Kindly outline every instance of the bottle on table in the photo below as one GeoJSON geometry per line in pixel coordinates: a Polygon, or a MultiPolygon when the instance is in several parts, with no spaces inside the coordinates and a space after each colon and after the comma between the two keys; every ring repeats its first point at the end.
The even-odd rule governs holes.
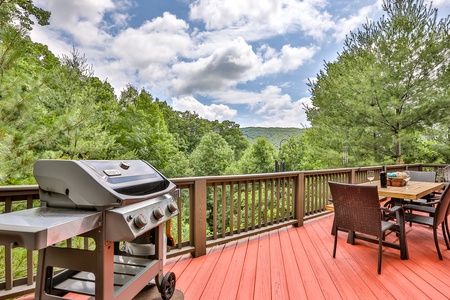
{"type": "Polygon", "coordinates": [[[382,166],[382,169],[380,173],[380,184],[381,188],[387,188],[387,175],[386,171],[385,166],[382,166]]]}

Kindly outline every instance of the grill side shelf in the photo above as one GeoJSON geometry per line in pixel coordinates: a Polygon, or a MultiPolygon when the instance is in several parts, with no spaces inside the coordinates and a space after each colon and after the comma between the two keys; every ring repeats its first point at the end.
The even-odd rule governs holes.
{"type": "Polygon", "coordinates": [[[23,247],[29,250],[40,250],[59,242],[78,235],[85,233],[101,226],[102,212],[78,210],[61,208],[39,207],[30,209],[3,214],[0,219],[0,245],[8,245],[13,244],[14,246],[23,247]]]}

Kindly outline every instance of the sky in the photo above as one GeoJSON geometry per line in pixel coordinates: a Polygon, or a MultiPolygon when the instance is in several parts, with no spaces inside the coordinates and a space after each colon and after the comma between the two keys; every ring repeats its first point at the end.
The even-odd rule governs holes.
{"type": "MultiPolygon", "coordinates": [[[[324,63],[334,61],[344,48],[344,41],[347,34],[358,29],[369,20],[378,21],[383,14],[380,0],[194,0],[35,0],[35,5],[51,12],[50,25],[42,27],[37,24],[31,32],[31,40],[47,45],[56,56],[68,55],[75,48],[94,69],[96,77],[111,84],[117,95],[129,84],[140,90],[144,88],[161,101],[166,101],[174,110],[195,112],[202,118],[219,121],[230,120],[244,127],[293,127],[302,128],[308,125],[304,105],[310,104],[310,92],[306,83],[316,78],[318,73],[324,69],[324,63]]],[[[439,17],[450,15],[450,0],[434,0],[432,6],[439,9],[439,17]]]]}

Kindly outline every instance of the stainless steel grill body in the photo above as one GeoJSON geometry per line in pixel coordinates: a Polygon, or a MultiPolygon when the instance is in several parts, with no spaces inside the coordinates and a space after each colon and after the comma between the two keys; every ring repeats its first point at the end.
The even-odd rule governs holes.
{"type": "Polygon", "coordinates": [[[174,200],[176,186],[148,163],[140,160],[121,161],[69,160],[38,160],[34,167],[34,175],[39,185],[42,207],[5,214],[0,218],[0,244],[24,247],[30,250],[39,250],[38,272],[36,282],[36,299],[65,299],[60,296],[65,292],[71,291],[95,296],[95,299],[132,299],[154,277],[164,299],[171,299],[175,282],[174,274],[163,276],[164,242],[164,223],[178,214],[178,207],[174,200]],[[152,234],[155,250],[154,254],[137,257],[120,251],[118,242],[133,241],[138,237],[152,234]],[[53,245],[75,236],[90,237],[95,243],[95,250],[85,250],[53,245]],[[65,269],[56,276],[53,271],[54,267],[65,269]]]}
{"type": "Polygon", "coordinates": [[[174,190],[176,186],[167,179],[158,171],[145,161],[139,160],[120,161],[84,160],[38,160],[34,166],[34,176],[39,185],[41,201],[45,202],[48,207],[63,207],[87,209],[108,206],[121,206],[158,197],[174,190]]]}

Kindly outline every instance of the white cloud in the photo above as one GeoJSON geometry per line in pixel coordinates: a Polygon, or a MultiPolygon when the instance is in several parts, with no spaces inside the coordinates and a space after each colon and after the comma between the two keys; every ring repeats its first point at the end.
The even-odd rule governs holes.
{"type": "Polygon", "coordinates": [[[46,0],[36,0],[36,5],[44,7],[44,9],[51,11],[52,13],[50,21],[52,25],[52,27],[62,31],[66,34],[71,35],[75,42],[80,45],[91,45],[97,43],[106,43],[112,37],[103,29],[104,14],[113,10],[119,5],[111,0],[99,0],[95,1],[85,0],[79,0],[75,1],[69,0],[60,0],[56,1],[46,0]]]}
{"type": "Polygon", "coordinates": [[[145,22],[140,28],[128,28],[117,35],[111,45],[111,54],[118,59],[122,60],[129,67],[141,70],[155,64],[159,67],[176,60],[178,54],[186,49],[191,47],[190,37],[186,32],[189,26],[182,20],[178,19],[173,15],[169,13],[164,13],[163,17],[159,17],[153,20],[145,22]]]}
{"type": "Polygon", "coordinates": [[[206,29],[214,32],[225,30],[230,34],[234,31],[236,36],[238,35],[250,41],[295,31],[300,28],[304,34],[320,40],[325,37],[325,32],[334,28],[334,23],[330,14],[322,9],[328,4],[325,0],[248,0],[244,1],[240,0],[198,0],[190,5],[190,19],[205,22],[206,29]]]}
{"type": "Polygon", "coordinates": [[[225,120],[229,120],[233,118],[237,113],[237,111],[229,108],[228,106],[221,104],[218,105],[216,104],[207,105],[203,104],[191,96],[186,96],[178,98],[172,98],[172,105],[175,110],[180,111],[186,111],[195,112],[201,117],[212,121],[217,120],[221,122],[225,120]]]}
{"type": "Polygon", "coordinates": [[[375,4],[368,6],[363,7],[354,14],[344,18],[339,19],[336,25],[335,31],[333,34],[334,39],[339,42],[344,40],[346,36],[350,31],[354,31],[363,24],[367,23],[375,13],[380,13],[382,1],[378,0],[375,4]]]}
{"type": "Polygon", "coordinates": [[[225,91],[220,91],[207,95],[215,99],[214,102],[224,104],[228,106],[239,105],[244,105],[248,107],[253,118],[249,118],[239,115],[235,117],[236,122],[242,125],[242,127],[250,126],[277,127],[299,127],[303,124],[307,124],[306,115],[303,108],[303,104],[311,103],[309,98],[303,98],[294,102],[289,95],[282,92],[282,89],[276,86],[268,86],[258,93],[258,92],[245,91],[233,89],[228,89],[225,91]]]}
{"type": "Polygon", "coordinates": [[[246,43],[243,38],[238,38],[230,42],[225,45],[221,43],[217,44],[212,53],[191,62],[181,62],[173,66],[172,70],[176,75],[172,82],[172,86],[180,94],[205,93],[224,88],[236,86],[237,84],[254,80],[259,77],[277,73],[295,70],[312,58],[318,49],[315,47],[292,47],[286,44],[279,53],[274,49],[268,46],[262,47],[258,53],[254,52],[251,46],[246,43]]]}
{"type": "MultiPolygon", "coordinates": [[[[449,8],[450,6],[450,1],[448,0],[434,0],[432,1],[433,3],[433,7],[436,8],[446,8],[444,7],[449,8]]],[[[424,1],[430,3],[431,1],[424,1]]]]}
{"type": "Polygon", "coordinates": [[[267,52],[262,54],[263,57],[270,58],[266,61],[262,63],[260,75],[274,74],[280,72],[286,72],[290,71],[295,70],[304,64],[306,61],[311,60],[319,49],[319,48],[315,46],[307,47],[291,47],[291,45],[284,45],[279,53],[278,53],[273,49],[269,47],[265,48],[267,52]]]}
{"type": "Polygon", "coordinates": [[[247,80],[250,76],[250,72],[258,63],[258,58],[251,48],[243,39],[239,38],[228,43],[227,47],[223,48],[216,48],[208,57],[201,57],[195,61],[191,62],[181,62],[173,66],[173,71],[178,75],[173,81],[173,87],[181,94],[189,94],[198,92],[215,90],[234,85],[239,82],[247,80]]]}
{"type": "Polygon", "coordinates": [[[201,117],[213,121],[233,120],[243,127],[251,126],[272,127],[299,127],[308,124],[303,106],[303,104],[310,103],[310,98],[303,98],[293,102],[291,98],[288,94],[283,94],[281,88],[274,86],[269,86],[259,93],[239,90],[229,90],[216,92],[209,96],[216,99],[212,105],[205,105],[192,96],[185,96],[177,98],[172,98],[172,107],[178,111],[188,111],[197,113],[201,117]],[[229,108],[236,105],[244,105],[250,108],[251,113],[247,116],[241,111],[238,116],[237,110],[229,108]]]}

